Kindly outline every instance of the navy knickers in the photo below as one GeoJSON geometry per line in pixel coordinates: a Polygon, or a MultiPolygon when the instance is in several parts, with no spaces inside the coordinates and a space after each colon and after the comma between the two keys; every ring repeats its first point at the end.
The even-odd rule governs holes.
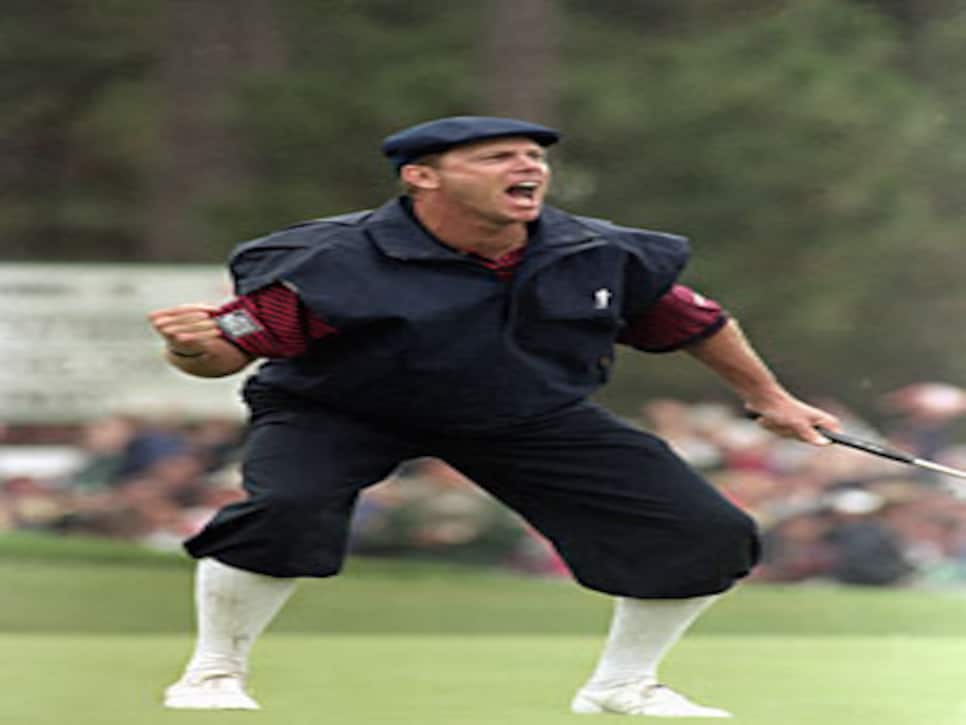
{"type": "Polygon", "coordinates": [[[757,560],[759,547],[755,524],[677,457],[660,439],[635,429],[594,404],[581,403],[547,415],[486,431],[432,433],[359,420],[318,406],[249,400],[253,412],[243,471],[247,500],[225,506],[185,547],[195,557],[211,556],[239,568],[280,577],[337,575],[345,556],[351,513],[359,491],[387,477],[400,462],[424,455],[443,459],[521,515],[552,542],[581,585],[606,593],[637,598],[681,598],[719,593],[747,574],[757,560]]]}

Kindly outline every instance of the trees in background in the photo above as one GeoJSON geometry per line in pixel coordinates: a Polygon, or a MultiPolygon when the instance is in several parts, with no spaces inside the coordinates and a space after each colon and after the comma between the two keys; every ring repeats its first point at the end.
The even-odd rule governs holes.
{"type": "MultiPolygon", "coordinates": [[[[482,3],[310,0],[159,0],[39,3],[11,0],[0,23],[0,58],[6,70],[0,97],[0,255],[7,259],[220,261],[233,242],[300,219],[369,206],[395,191],[395,181],[376,149],[383,134],[432,116],[480,112],[527,116],[562,126],[566,141],[557,151],[557,202],[576,211],[687,234],[697,250],[688,281],[727,303],[795,388],[857,401],[905,381],[926,376],[966,381],[966,359],[955,335],[966,310],[957,275],[966,254],[959,242],[966,149],[961,69],[966,67],[966,10],[954,0],[809,0],[711,0],[696,4],[670,0],[492,0],[482,3]]],[[[713,383],[696,370],[638,360],[619,377],[610,401],[619,407],[629,392],[709,392],[713,383]]]]}
{"type": "Polygon", "coordinates": [[[204,218],[204,207],[236,195],[235,189],[249,189],[257,184],[246,155],[241,152],[247,140],[228,121],[228,114],[242,85],[252,77],[284,77],[286,46],[276,21],[272,0],[249,0],[227,3],[222,0],[168,0],[160,4],[157,32],[160,42],[154,71],[157,90],[158,145],[146,180],[147,202],[138,246],[140,259],[163,261],[185,261],[207,257],[205,240],[218,233],[211,219],[204,218]]]}
{"type": "Polygon", "coordinates": [[[139,3],[110,0],[96,4],[73,0],[50,3],[10,0],[0,15],[0,184],[0,254],[6,259],[130,259],[138,256],[140,241],[137,231],[143,206],[147,199],[147,172],[159,129],[156,115],[159,102],[151,79],[157,61],[159,40],[155,35],[158,4],[149,0],[139,3]]]}
{"type": "MultiPolygon", "coordinates": [[[[703,22],[669,36],[648,36],[645,16],[618,28],[586,6],[569,55],[583,60],[570,68],[562,113],[572,127],[563,169],[576,177],[572,203],[638,224],[673,229],[692,237],[697,254],[689,276],[697,287],[723,299],[751,331],[768,357],[797,388],[826,391],[858,401],[911,375],[966,379],[966,363],[948,334],[963,317],[965,299],[952,278],[964,257],[953,215],[940,224],[937,206],[961,185],[962,165],[947,163],[962,145],[960,127],[934,85],[909,68],[913,51],[903,26],[866,4],[816,0],[720,21],[712,32],[703,22]],[[608,88],[586,102],[605,75],[608,88]]],[[[928,46],[937,32],[962,39],[964,15],[956,32],[952,18],[919,30],[928,46]]],[[[678,391],[708,384],[697,369],[674,377],[678,391]]]]}

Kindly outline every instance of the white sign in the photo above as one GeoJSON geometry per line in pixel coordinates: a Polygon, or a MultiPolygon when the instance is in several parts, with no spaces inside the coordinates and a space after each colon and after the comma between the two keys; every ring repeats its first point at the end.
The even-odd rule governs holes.
{"type": "Polygon", "coordinates": [[[246,373],[219,379],[196,379],[170,368],[161,357],[162,342],[149,327],[146,314],[155,309],[191,302],[221,303],[232,296],[227,273],[219,266],[20,264],[0,264],[0,423],[70,422],[118,412],[135,415],[197,417],[214,416],[240,417],[242,409],[237,393],[246,373]]]}

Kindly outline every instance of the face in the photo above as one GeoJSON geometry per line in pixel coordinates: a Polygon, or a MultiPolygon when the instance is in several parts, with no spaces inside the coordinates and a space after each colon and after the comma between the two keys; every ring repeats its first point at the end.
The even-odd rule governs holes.
{"type": "Polygon", "coordinates": [[[550,172],[544,148],[530,139],[514,137],[488,140],[455,148],[440,155],[436,164],[428,170],[427,180],[439,201],[457,212],[470,215],[494,225],[509,224],[533,221],[539,216],[549,186],[550,172]]]}

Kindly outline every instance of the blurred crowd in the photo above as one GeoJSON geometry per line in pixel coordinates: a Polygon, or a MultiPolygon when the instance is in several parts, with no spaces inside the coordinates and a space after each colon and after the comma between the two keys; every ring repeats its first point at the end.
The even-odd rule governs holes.
{"type": "MultiPolygon", "coordinates": [[[[774,437],[731,406],[660,399],[643,404],[636,424],[662,437],[726,496],[757,519],[763,532],[763,557],[752,579],[771,582],[823,581],[872,586],[966,586],[966,482],[835,445],[820,448],[774,437]]],[[[217,508],[242,496],[239,461],[244,429],[238,421],[217,419],[198,421],[113,415],[78,426],[0,426],[0,529],[101,536],[138,542],[155,548],[176,549],[184,538],[197,531],[217,508]]],[[[428,458],[409,462],[361,495],[352,528],[351,550],[359,555],[437,558],[551,576],[569,575],[551,547],[521,520],[440,460],[428,458]]],[[[841,417],[847,431],[956,468],[966,468],[966,444],[955,443],[966,417],[966,391],[943,383],[919,383],[883,396],[875,427],[832,400],[818,403],[841,417]]]]}

